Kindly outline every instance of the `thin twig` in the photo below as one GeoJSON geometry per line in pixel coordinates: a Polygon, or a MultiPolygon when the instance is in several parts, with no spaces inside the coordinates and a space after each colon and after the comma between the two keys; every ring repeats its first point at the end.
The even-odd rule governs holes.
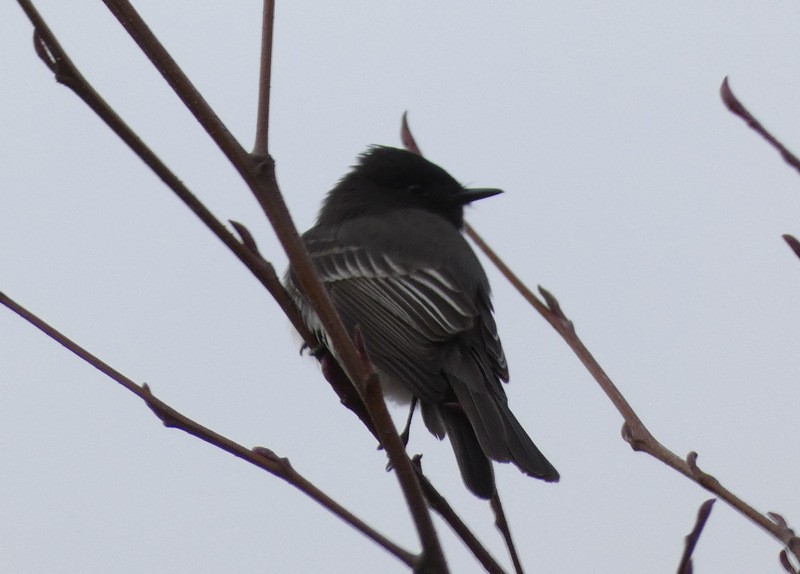
{"type": "Polygon", "coordinates": [[[723,101],[726,106],[730,111],[744,120],[750,128],[760,135],[773,147],[780,153],[786,163],[793,167],[795,170],[800,171],[800,160],[793,154],[775,137],[752,115],[738,99],[731,90],[727,75],[723,81],[720,90],[720,94],[723,101]]]}
{"type": "Polygon", "coordinates": [[[421,465],[421,455],[416,455],[412,460],[429,504],[433,510],[449,524],[451,528],[463,541],[487,572],[491,574],[504,574],[504,571],[473,533],[455,512],[447,501],[437,490],[423,473],[421,465]]]}
{"type": "Polygon", "coordinates": [[[267,156],[269,152],[268,146],[269,128],[269,112],[270,106],[272,53],[275,10],[275,0],[264,0],[262,26],[262,42],[260,62],[258,109],[257,113],[255,142],[252,154],[258,156],[267,156]]]}
{"type": "Polygon", "coordinates": [[[498,493],[496,491],[490,502],[495,518],[495,524],[503,537],[514,567],[516,574],[523,574],[523,568],[517,552],[501,501],[498,493]]]}
{"type": "Polygon", "coordinates": [[[796,256],[800,257],[800,242],[793,236],[789,234],[784,234],[782,237],[786,242],[795,254],[796,256]]]}
{"type": "Polygon", "coordinates": [[[283,480],[301,491],[388,551],[410,567],[416,559],[414,554],[406,550],[382,535],[335,501],[295,470],[288,461],[273,454],[267,449],[260,447],[251,450],[196,422],[176,410],[153,395],[147,384],[139,385],[106,363],[0,291],[0,303],[95,368],[143,400],[165,426],[181,430],[256,466],[283,480]]]}
{"type": "Polygon", "coordinates": [[[415,139],[410,129],[408,121],[408,113],[407,111],[403,113],[401,123],[401,141],[405,149],[411,152],[421,156],[423,155],[420,148],[415,139]]]}
{"type": "Polygon", "coordinates": [[[692,564],[692,556],[704,527],[710,515],[715,499],[710,499],[702,503],[699,509],[693,529],[685,538],[685,547],[677,571],[678,574],[692,574],[693,567],[692,564]]]}

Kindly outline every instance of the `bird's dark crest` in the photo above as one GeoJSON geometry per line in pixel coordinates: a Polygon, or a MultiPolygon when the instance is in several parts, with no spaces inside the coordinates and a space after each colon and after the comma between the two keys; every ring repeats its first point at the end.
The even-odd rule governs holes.
{"type": "Polygon", "coordinates": [[[459,230],[463,227],[463,206],[472,200],[469,192],[445,170],[419,155],[397,148],[374,145],[361,155],[357,164],[338,182],[325,199],[319,214],[318,225],[329,225],[364,216],[373,216],[399,209],[419,209],[435,213],[449,221],[459,230]]]}
{"type": "Polygon", "coordinates": [[[388,188],[405,188],[414,184],[433,183],[446,186],[451,185],[460,189],[461,186],[447,171],[421,156],[402,149],[387,146],[373,145],[359,156],[359,160],[350,173],[344,179],[355,173],[376,184],[388,188]]]}

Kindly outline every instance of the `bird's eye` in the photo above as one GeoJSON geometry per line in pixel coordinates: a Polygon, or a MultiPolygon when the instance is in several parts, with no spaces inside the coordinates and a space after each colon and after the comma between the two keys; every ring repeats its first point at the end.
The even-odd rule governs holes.
{"type": "Polygon", "coordinates": [[[423,190],[422,186],[418,184],[412,184],[407,187],[407,190],[415,194],[420,194],[423,190]]]}

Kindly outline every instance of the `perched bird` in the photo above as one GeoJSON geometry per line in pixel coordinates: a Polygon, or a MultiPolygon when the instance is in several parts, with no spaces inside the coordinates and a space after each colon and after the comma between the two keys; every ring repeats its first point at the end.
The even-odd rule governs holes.
{"type": "MultiPolygon", "coordinates": [[[[496,490],[491,461],[512,462],[524,473],[553,483],[560,478],[556,470],[540,452],[510,410],[501,381],[508,382],[508,368],[493,316],[488,280],[475,254],[462,235],[464,205],[502,192],[497,189],[465,188],[443,169],[416,154],[392,147],[373,146],[360,156],[358,164],[326,195],[315,226],[302,235],[316,271],[350,335],[358,325],[370,359],[379,375],[385,396],[403,404],[418,400],[426,427],[439,439],[449,436],[465,485],[478,497],[490,499],[496,490]]],[[[309,327],[326,347],[326,332],[289,271],[286,285],[309,327]]]]}

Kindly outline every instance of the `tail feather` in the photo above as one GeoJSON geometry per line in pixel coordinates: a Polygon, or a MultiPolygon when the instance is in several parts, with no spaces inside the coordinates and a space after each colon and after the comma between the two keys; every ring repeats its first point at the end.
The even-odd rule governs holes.
{"type": "Polygon", "coordinates": [[[526,474],[539,478],[548,482],[557,482],[560,478],[559,473],[535,445],[519,422],[506,405],[502,403],[501,408],[504,413],[508,443],[513,462],[526,474]]]}
{"type": "Polygon", "coordinates": [[[557,482],[560,477],[557,471],[536,446],[508,407],[504,394],[500,396],[488,385],[467,385],[462,381],[482,375],[477,367],[470,365],[471,361],[460,360],[455,364],[448,365],[452,368],[449,378],[451,387],[469,422],[482,452],[490,459],[500,462],[512,462],[525,474],[550,482],[557,482]]]}
{"type": "Polygon", "coordinates": [[[468,489],[479,498],[491,499],[495,492],[495,481],[491,462],[484,453],[479,443],[471,424],[462,412],[444,406],[440,410],[459,468],[463,480],[468,489]]]}

